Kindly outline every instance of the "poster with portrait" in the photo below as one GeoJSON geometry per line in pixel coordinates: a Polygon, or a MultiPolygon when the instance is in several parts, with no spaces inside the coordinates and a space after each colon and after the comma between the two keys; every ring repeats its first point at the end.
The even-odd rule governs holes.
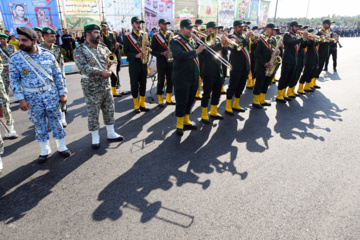
{"type": "Polygon", "coordinates": [[[234,20],[235,16],[235,8],[236,0],[219,0],[218,13],[218,25],[223,26],[226,28],[232,27],[233,25],[234,20]]]}
{"type": "Polygon", "coordinates": [[[123,29],[121,28],[129,29],[131,32],[131,19],[133,16],[137,16],[141,17],[141,0],[124,0],[120,1],[108,0],[104,0],[105,14],[105,19],[108,23],[109,27],[112,31],[117,31],[123,29]]]}
{"type": "Polygon", "coordinates": [[[12,0],[0,0],[0,8],[6,31],[8,29],[11,35],[16,35],[16,27],[28,27],[32,28],[37,27],[50,27],[58,29],[60,28],[60,24],[57,4],[56,0],[18,0],[20,1],[12,0]]]}
{"type": "Polygon", "coordinates": [[[237,0],[236,3],[235,20],[243,20],[248,21],[249,17],[250,10],[250,6],[251,0],[237,0]]]}
{"type": "Polygon", "coordinates": [[[218,13],[217,9],[218,3],[217,5],[217,0],[199,0],[200,11],[199,15],[200,19],[202,19],[204,23],[206,23],[210,21],[215,21],[217,24],[217,19],[218,13]]]}
{"type": "Polygon", "coordinates": [[[265,27],[267,25],[268,21],[268,17],[270,1],[261,0],[260,3],[259,18],[259,22],[258,26],[261,27],[265,27]]]}
{"type": "Polygon", "coordinates": [[[250,21],[252,26],[257,26],[258,22],[258,16],[259,4],[259,0],[252,0],[251,2],[250,9],[250,13],[248,21],[250,21]]]}
{"type": "Polygon", "coordinates": [[[145,28],[150,32],[152,28],[156,28],[158,31],[158,20],[162,18],[165,18],[168,22],[169,20],[170,24],[167,28],[171,29],[173,24],[173,1],[171,0],[145,0],[144,2],[145,22],[145,28]]]}
{"type": "Polygon", "coordinates": [[[65,19],[65,24],[67,29],[72,30],[83,30],[85,25],[92,23],[100,24],[101,21],[100,8],[98,0],[63,0],[63,4],[65,19]]]}
{"type": "Polygon", "coordinates": [[[189,19],[194,23],[197,17],[198,8],[197,3],[197,1],[191,0],[185,0],[179,1],[175,1],[175,27],[176,25],[178,29],[179,28],[179,24],[181,20],[188,18],[189,19]]]}

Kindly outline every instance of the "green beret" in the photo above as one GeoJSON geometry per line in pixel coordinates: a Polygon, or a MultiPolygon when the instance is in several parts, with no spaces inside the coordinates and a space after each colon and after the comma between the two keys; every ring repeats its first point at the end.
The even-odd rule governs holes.
{"type": "Polygon", "coordinates": [[[42,30],[43,33],[52,34],[56,34],[56,31],[53,29],[49,27],[44,27],[42,30]]]}
{"type": "Polygon", "coordinates": [[[100,30],[100,26],[96,24],[88,24],[84,26],[84,31],[89,30],[100,30]]]}
{"type": "Polygon", "coordinates": [[[31,40],[36,40],[38,39],[38,35],[37,34],[33,29],[26,27],[18,27],[16,30],[18,35],[23,35],[30,39],[31,40]]]}
{"type": "Polygon", "coordinates": [[[0,38],[7,38],[5,39],[9,38],[9,36],[3,33],[0,33],[0,38]]]}
{"type": "Polygon", "coordinates": [[[34,27],[35,32],[36,31],[38,31],[42,32],[42,28],[38,27],[34,27]]]}

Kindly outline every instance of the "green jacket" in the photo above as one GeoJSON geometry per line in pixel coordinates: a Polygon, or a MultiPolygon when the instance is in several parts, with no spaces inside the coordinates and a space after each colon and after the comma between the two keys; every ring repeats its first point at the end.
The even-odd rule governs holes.
{"type": "MultiPolygon", "coordinates": [[[[327,56],[329,55],[329,47],[330,43],[325,42],[321,42],[319,45],[319,59],[323,59],[328,57],[327,56]]],[[[317,34],[319,36],[329,36],[330,38],[330,33],[327,34],[324,28],[322,28],[322,30],[321,28],[317,34]]]]}
{"type": "Polygon", "coordinates": [[[155,56],[157,60],[157,68],[161,67],[162,68],[172,67],[172,62],[168,62],[166,57],[160,54],[163,52],[169,50],[168,47],[169,43],[170,33],[167,33],[165,37],[161,32],[160,32],[153,35],[151,43],[151,50],[152,48],[151,54],[155,56]]]}
{"type": "Polygon", "coordinates": [[[319,63],[318,45],[319,43],[320,45],[321,41],[315,41],[317,42],[311,41],[310,41],[307,47],[306,59],[305,64],[308,65],[318,65],[319,63]]]}
{"type": "Polygon", "coordinates": [[[255,52],[256,60],[256,71],[264,71],[265,73],[265,68],[264,66],[265,64],[270,62],[271,57],[272,53],[276,46],[276,40],[273,38],[269,39],[271,40],[267,42],[268,46],[264,43],[265,40],[262,36],[260,40],[260,37],[257,42],[257,47],[255,52]]]}
{"type": "Polygon", "coordinates": [[[143,33],[141,31],[140,36],[137,36],[133,31],[132,33],[125,36],[124,41],[124,53],[127,57],[127,60],[129,64],[129,72],[138,72],[147,71],[147,64],[142,64],[142,62],[140,58],[136,58],[135,56],[139,53],[141,52],[142,42],[143,33]]]}
{"type": "Polygon", "coordinates": [[[172,52],[174,60],[173,61],[173,82],[182,81],[190,81],[195,80],[196,82],[199,78],[199,66],[195,46],[197,45],[193,39],[187,39],[181,35],[178,35],[173,38],[170,43],[170,48],[172,52]]]}
{"type": "Polygon", "coordinates": [[[294,34],[287,32],[289,33],[285,33],[283,38],[284,48],[285,46],[284,54],[282,59],[282,63],[290,64],[292,65],[296,65],[297,63],[297,59],[298,51],[300,51],[300,47],[299,44],[304,43],[306,42],[301,38],[297,38],[296,35],[292,35],[294,34]]]}
{"type": "Polygon", "coordinates": [[[238,51],[234,48],[230,48],[231,53],[230,56],[230,62],[232,66],[232,71],[250,71],[250,65],[249,61],[251,61],[250,59],[250,55],[248,51],[249,47],[249,40],[245,40],[245,38],[241,35],[235,33],[230,35],[229,34],[229,39],[235,39],[237,43],[239,43],[243,44],[243,50],[239,51],[238,51]]]}
{"type": "MultiPolygon", "coordinates": [[[[218,59],[211,54],[209,50],[205,49],[200,55],[203,56],[203,68],[201,68],[201,76],[210,77],[218,77],[222,78],[223,76],[222,64],[219,59],[218,59]]],[[[221,56],[222,45],[221,47],[220,41],[217,37],[215,44],[209,47],[212,49],[216,52],[218,52],[221,56]]],[[[204,41],[204,37],[200,40],[204,41]]]]}
{"type": "Polygon", "coordinates": [[[308,46],[308,42],[306,41],[305,43],[301,43],[300,46],[300,50],[299,48],[298,54],[297,65],[299,65],[304,64],[306,52],[306,47],[308,46]]]}

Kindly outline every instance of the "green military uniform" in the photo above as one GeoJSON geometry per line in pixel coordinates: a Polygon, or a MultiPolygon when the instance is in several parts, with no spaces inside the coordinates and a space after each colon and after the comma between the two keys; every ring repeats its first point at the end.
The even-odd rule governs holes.
{"type": "MultiPolygon", "coordinates": [[[[201,102],[202,112],[201,118],[204,123],[209,124],[209,118],[207,112],[209,99],[211,94],[211,107],[210,116],[219,119],[224,119],[217,111],[217,106],[219,103],[221,92],[222,85],[224,81],[223,74],[222,64],[218,58],[211,54],[209,50],[205,50],[199,55],[203,56],[203,60],[204,70],[202,74],[203,78],[203,93],[201,102]]],[[[221,53],[222,47],[219,38],[216,38],[215,43],[209,47],[219,54],[221,53]]],[[[215,22],[212,21],[207,23],[207,28],[221,28],[218,26],[216,26],[215,22]]],[[[204,38],[200,39],[205,42],[204,38]]]]}
{"type": "MultiPolygon", "coordinates": [[[[111,53],[104,43],[99,43],[97,47],[92,46],[86,41],[74,50],[74,56],[75,62],[82,75],[81,84],[87,106],[88,114],[88,127],[89,131],[94,131],[99,129],[99,116],[100,108],[102,111],[105,125],[110,125],[114,124],[114,101],[111,92],[110,78],[104,80],[101,76],[103,69],[107,69],[107,56],[111,53]]],[[[85,29],[86,30],[86,26],[91,27],[86,24],[85,29]]]]}
{"type": "MultiPolygon", "coordinates": [[[[265,75],[266,71],[265,64],[270,62],[272,56],[275,52],[276,44],[276,39],[272,37],[268,38],[261,36],[257,42],[257,47],[255,52],[256,58],[256,66],[255,66],[257,74],[257,78],[255,84],[253,92],[254,96],[253,106],[257,108],[262,108],[262,106],[270,106],[270,103],[265,102],[265,97],[269,86],[273,77],[274,73],[270,76],[265,75]]],[[[266,27],[267,28],[275,29],[275,24],[269,22],[266,27]]]]}
{"type": "MultiPolygon", "coordinates": [[[[39,27],[34,27],[34,31],[37,32],[41,32],[42,34],[43,29],[39,27]]],[[[41,38],[39,38],[37,39],[37,43],[40,44],[44,43],[44,40],[42,36],[41,38]]]]}
{"type": "MultiPolygon", "coordinates": [[[[188,39],[180,34],[172,39],[170,43],[170,48],[172,52],[174,60],[173,61],[173,79],[176,104],[176,108],[175,113],[177,117],[177,134],[182,135],[184,128],[192,129],[196,129],[196,128],[189,119],[190,110],[194,102],[196,92],[198,87],[200,70],[199,63],[196,52],[196,43],[192,38],[188,39]]],[[[185,19],[180,22],[180,27],[192,28],[193,26],[190,19],[185,19]]]]}
{"type": "MultiPolygon", "coordinates": [[[[137,54],[142,52],[142,45],[143,37],[148,35],[142,32],[137,33],[133,30],[130,35],[128,33],[124,39],[124,53],[127,57],[127,60],[129,64],[129,69],[131,88],[131,93],[133,98],[135,111],[137,114],[141,111],[150,111],[145,105],[146,82],[147,78],[147,63],[143,64],[141,58],[136,58],[137,54]],[[138,98],[140,94],[140,104],[138,98]]],[[[141,23],[146,23],[138,17],[133,17],[131,21],[133,24],[134,22],[141,23]]]]}
{"type": "MultiPolygon", "coordinates": [[[[227,95],[226,106],[225,110],[229,115],[233,115],[233,110],[243,112],[245,111],[240,107],[239,103],[240,97],[245,87],[248,76],[250,71],[251,63],[250,55],[248,51],[249,47],[249,39],[245,39],[244,35],[235,33],[230,35],[229,34],[229,38],[234,40],[237,44],[242,44],[243,46],[242,50],[238,51],[236,47],[230,48],[231,52],[230,57],[230,62],[233,67],[230,72],[230,78],[229,85],[227,91],[227,95]],[[235,99],[231,108],[231,102],[234,95],[235,95],[235,99]]],[[[243,27],[242,23],[239,21],[234,21],[234,26],[243,27]]]]}
{"type": "MultiPolygon", "coordinates": [[[[160,31],[160,32],[153,35],[151,43],[151,50],[152,48],[151,54],[155,56],[157,61],[156,63],[158,76],[157,93],[159,101],[159,105],[163,107],[163,95],[164,91],[165,75],[167,80],[166,89],[167,96],[166,99],[166,104],[174,104],[171,99],[173,89],[172,72],[173,65],[172,60],[170,61],[163,55],[161,53],[169,50],[168,45],[169,47],[169,40],[171,35],[173,38],[173,33],[169,31],[167,32],[160,31]]],[[[168,22],[164,19],[160,19],[158,24],[171,24],[168,22]]]]}
{"type": "MultiPolygon", "coordinates": [[[[3,66],[8,68],[9,66],[9,61],[10,57],[16,50],[15,46],[8,44],[4,47],[0,45],[0,57],[2,58],[3,62],[3,66]]],[[[9,76],[9,70],[7,69],[2,71],[1,76],[3,80],[5,87],[4,85],[7,94],[9,94],[10,83],[9,76]]],[[[3,38],[8,39],[9,37],[8,35],[1,33],[0,34],[0,38],[3,38]]]]}

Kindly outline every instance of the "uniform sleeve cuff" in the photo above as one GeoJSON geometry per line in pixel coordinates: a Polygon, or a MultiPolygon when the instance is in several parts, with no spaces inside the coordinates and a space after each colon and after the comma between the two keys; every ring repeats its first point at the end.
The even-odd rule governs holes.
{"type": "Polygon", "coordinates": [[[67,89],[65,88],[66,89],[59,90],[59,96],[65,95],[67,93],[67,89]]]}
{"type": "Polygon", "coordinates": [[[19,101],[24,99],[24,95],[20,93],[18,94],[14,94],[15,100],[18,101],[19,101]]]}

